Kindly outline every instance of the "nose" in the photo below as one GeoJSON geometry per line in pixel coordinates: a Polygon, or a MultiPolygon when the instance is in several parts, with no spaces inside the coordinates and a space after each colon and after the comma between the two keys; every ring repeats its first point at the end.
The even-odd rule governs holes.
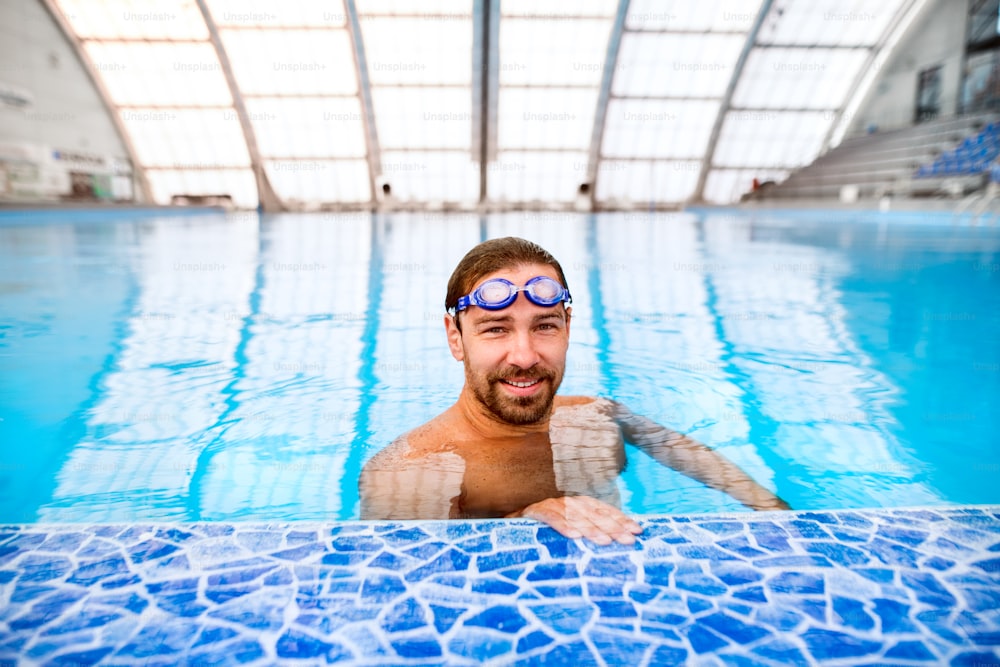
{"type": "Polygon", "coordinates": [[[530,369],[540,361],[540,357],[534,345],[530,331],[519,331],[511,338],[511,346],[508,351],[507,358],[507,362],[511,365],[524,370],[530,369]]]}

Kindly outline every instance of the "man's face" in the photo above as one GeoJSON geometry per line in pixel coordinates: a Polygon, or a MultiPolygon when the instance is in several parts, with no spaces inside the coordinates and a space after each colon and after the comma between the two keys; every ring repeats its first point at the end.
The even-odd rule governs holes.
{"type": "MultiPolygon", "coordinates": [[[[472,306],[458,314],[462,327],[460,332],[450,316],[445,317],[450,349],[454,357],[464,363],[467,386],[477,400],[502,422],[519,425],[533,424],[548,417],[554,397],[562,381],[569,338],[570,311],[561,303],[553,307],[541,307],[529,301],[524,292],[519,292],[513,304],[504,309],[492,311],[472,306]]],[[[539,264],[527,264],[493,273],[477,281],[474,288],[493,278],[503,278],[520,287],[535,276],[546,276],[558,281],[558,276],[551,266],[539,264]]]]}

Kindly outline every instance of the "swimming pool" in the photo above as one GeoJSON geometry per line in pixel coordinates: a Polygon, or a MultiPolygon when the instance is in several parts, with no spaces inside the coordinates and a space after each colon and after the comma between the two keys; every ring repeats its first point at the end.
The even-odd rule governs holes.
{"type": "MultiPolygon", "coordinates": [[[[11,522],[339,520],[358,518],[357,478],[362,464],[383,445],[451,405],[462,383],[462,368],[448,355],[441,324],[445,282],[466,249],[486,238],[515,234],[537,241],[561,259],[574,299],[573,331],[562,393],[603,395],[717,448],[800,510],[1000,503],[1000,416],[1000,228],[970,226],[939,215],[907,220],[884,214],[701,211],[688,213],[556,214],[306,214],[267,216],[247,213],[109,220],[68,214],[53,221],[8,214],[0,228],[0,510],[0,520],[11,522]]],[[[741,510],[741,505],[632,451],[619,485],[626,510],[638,514],[741,510]]]]}
{"type": "Polygon", "coordinates": [[[1000,658],[1000,510],[991,482],[996,472],[998,232],[950,225],[949,218],[715,211],[673,215],[343,216],[203,216],[107,220],[102,214],[8,216],[0,233],[0,660],[28,664],[454,664],[576,665],[995,664],[1000,658]],[[606,395],[717,447],[800,509],[754,514],[633,454],[620,483],[627,511],[645,514],[636,544],[599,546],[527,520],[357,522],[356,478],[362,462],[390,439],[450,405],[462,381],[461,368],[448,357],[440,327],[443,286],[456,259],[482,238],[507,234],[533,237],[560,257],[574,294],[573,340],[564,392],[606,395]]]}

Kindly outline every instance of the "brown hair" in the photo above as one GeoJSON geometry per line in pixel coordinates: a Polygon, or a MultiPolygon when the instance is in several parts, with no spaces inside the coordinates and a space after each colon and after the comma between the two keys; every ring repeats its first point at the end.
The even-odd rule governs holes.
{"type": "Polygon", "coordinates": [[[486,241],[472,248],[457,265],[448,282],[445,304],[446,310],[456,307],[459,298],[469,293],[480,279],[495,272],[525,264],[541,264],[551,266],[555,271],[563,287],[568,289],[566,278],[560,265],[553,255],[535,243],[518,237],[505,237],[486,241]]]}

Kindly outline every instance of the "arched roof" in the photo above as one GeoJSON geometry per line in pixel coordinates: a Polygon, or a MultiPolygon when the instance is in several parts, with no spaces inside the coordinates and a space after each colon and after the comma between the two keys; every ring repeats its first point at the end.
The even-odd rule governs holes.
{"type": "Polygon", "coordinates": [[[926,0],[336,0],[105,0],[43,0],[65,29],[103,92],[154,200],[166,204],[174,194],[231,194],[238,205],[267,207],[371,206],[387,183],[395,199],[415,206],[572,204],[585,196],[595,208],[670,206],[695,201],[726,203],[737,200],[754,178],[780,180],[837,141],[883,60],[926,0]]]}

